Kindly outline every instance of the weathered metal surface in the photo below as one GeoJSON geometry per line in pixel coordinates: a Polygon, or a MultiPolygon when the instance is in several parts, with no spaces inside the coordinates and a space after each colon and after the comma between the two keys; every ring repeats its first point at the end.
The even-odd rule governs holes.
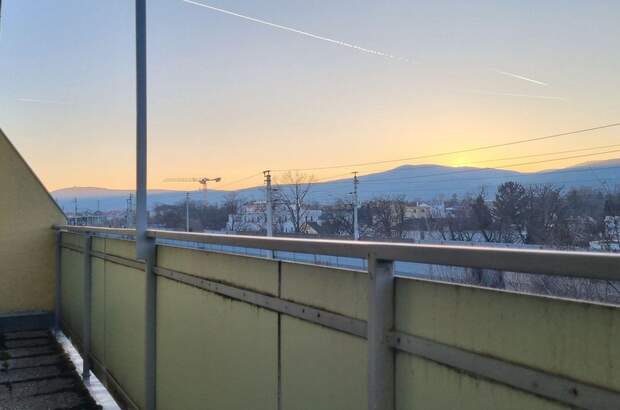
{"type": "Polygon", "coordinates": [[[83,261],[83,253],[82,253],[63,247],[61,257],[62,262],[61,277],[62,286],[61,299],[62,320],[61,327],[69,334],[71,334],[73,343],[80,346],[83,340],[83,314],[84,308],[83,304],[84,300],[83,293],[84,288],[83,261]]]}
{"type": "Polygon", "coordinates": [[[112,255],[122,257],[131,260],[135,260],[135,242],[127,240],[105,238],[105,253],[108,255],[112,255]]]}
{"type": "Polygon", "coordinates": [[[620,255],[608,253],[538,250],[506,248],[491,248],[466,246],[373,242],[342,240],[325,240],[294,238],[270,238],[266,237],[200,233],[191,233],[171,231],[149,230],[148,236],[158,238],[270,249],[284,251],[365,258],[372,253],[380,259],[467,267],[522,272],[542,273],[552,275],[587,277],[601,279],[620,280],[620,273],[617,268],[620,264],[620,255]]]}
{"type": "Polygon", "coordinates": [[[277,314],[272,312],[174,281],[160,276],[157,287],[157,320],[157,404],[159,409],[259,409],[272,410],[277,408],[277,314]]]}
{"type": "Polygon", "coordinates": [[[92,266],[91,267],[91,298],[92,302],[91,313],[91,353],[99,362],[105,362],[105,301],[106,297],[105,286],[105,263],[101,258],[93,257],[91,259],[92,266]]]}
{"type": "Polygon", "coordinates": [[[368,274],[364,272],[342,269],[337,269],[307,264],[292,263],[281,261],[281,297],[284,299],[358,319],[366,320],[368,312],[368,274]]]}
{"type": "MultiPolygon", "coordinates": [[[[620,391],[620,376],[614,364],[620,362],[620,352],[613,340],[620,339],[620,317],[616,307],[414,279],[397,278],[395,284],[395,334],[387,332],[386,339],[395,349],[409,352],[396,354],[395,400],[397,409],[422,408],[506,408],[561,409],[560,400],[576,407],[607,409],[617,396],[603,394],[611,390],[620,391]]],[[[165,246],[158,246],[162,255],[155,270],[159,284],[166,284],[165,301],[157,301],[158,350],[162,339],[166,347],[164,365],[157,354],[158,399],[172,409],[173,400],[190,400],[194,403],[204,398],[200,393],[190,392],[186,382],[216,362],[215,368],[225,367],[223,359],[230,353],[224,346],[242,343],[231,337],[255,338],[264,336],[258,329],[243,337],[221,323],[233,326],[275,326],[273,341],[265,344],[265,349],[274,349],[275,385],[272,391],[282,409],[295,408],[294,403],[312,403],[312,408],[363,408],[367,406],[368,355],[366,337],[369,301],[367,273],[165,246]],[[170,369],[174,359],[189,367],[181,376],[170,369]],[[249,308],[256,323],[249,324],[245,313],[249,308]],[[172,334],[163,334],[161,315],[172,334]],[[195,358],[203,354],[209,359],[191,360],[187,351],[195,358]],[[187,348],[179,353],[172,348],[179,346],[187,348]],[[274,317],[265,325],[262,318],[274,317]]],[[[119,331],[108,328],[111,291],[114,304],[125,304],[124,309],[135,312],[146,307],[144,298],[133,305],[130,294],[144,295],[142,288],[130,285],[136,280],[144,285],[144,265],[124,257],[93,251],[94,260],[105,259],[105,335],[119,331]],[[115,289],[108,288],[108,271],[117,271],[115,289]]],[[[123,389],[128,389],[128,382],[107,362],[106,366],[123,389]]],[[[218,401],[242,408],[241,401],[232,402],[215,392],[218,401]]],[[[129,334],[131,319],[121,318],[126,338],[129,334]]],[[[143,329],[144,324],[134,320],[134,333],[143,329]]],[[[228,368],[223,368],[224,380],[233,380],[228,368]]],[[[243,386],[256,374],[249,370],[243,386]]],[[[143,353],[129,347],[137,358],[143,353]]],[[[243,358],[252,363],[254,355],[243,358]]],[[[108,345],[104,357],[108,361],[108,345]]]]}
{"type": "MultiPolygon", "coordinates": [[[[368,254],[375,253],[379,259],[477,268],[551,275],[582,277],[597,279],[620,280],[620,273],[617,268],[620,264],[620,254],[609,253],[540,250],[505,248],[492,248],[464,246],[374,242],[342,240],[320,240],[314,239],[250,236],[153,230],[147,230],[147,236],[155,238],[275,250],[362,258],[366,258],[368,254]]],[[[133,230],[117,230],[108,228],[57,226],[57,228],[78,232],[103,232],[133,234],[133,230]]]]}
{"type": "Polygon", "coordinates": [[[62,242],[63,246],[71,246],[83,249],[85,240],[85,235],[83,234],[63,231],[61,234],[62,242]]]}
{"type": "Polygon", "coordinates": [[[410,410],[414,409],[435,410],[457,409],[462,410],[484,410],[488,409],[499,410],[570,410],[574,408],[553,401],[547,400],[507,386],[476,377],[449,367],[405,353],[398,352],[396,356],[396,367],[395,377],[396,383],[396,410],[410,410]]]}
{"type": "Polygon", "coordinates": [[[364,321],[313,307],[309,305],[304,305],[245,289],[231,286],[168,269],[156,267],[155,271],[157,275],[182,283],[202,289],[233,299],[261,307],[270,310],[288,315],[360,337],[366,337],[366,325],[364,321]]]}
{"type": "Polygon", "coordinates": [[[394,327],[394,262],[378,259],[372,253],[368,259],[368,274],[369,278],[368,295],[368,330],[367,334],[368,378],[368,410],[392,410],[394,406],[394,353],[386,338],[387,333],[394,327]]]}
{"type": "Polygon", "coordinates": [[[620,373],[616,365],[620,360],[620,308],[570,300],[514,293],[461,285],[398,278],[396,282],[396,330],[405,333],[484,355],[494,357],[620,392],[620,373]]]}
{"type": "Polygon", "coordinates": [[[273,260],[212,252],[179,248],[168,246],[157,246],[157,266],[186,273],[269,294],[276,295],[278,290],[278,262],[273,260]]]}
{"type": "Polygon", "coordinates": [[[367,408],[367,342],[363,339],[284,315],[281,319],[281,373],[282,409],[299,409],[326,410],[330,409],[347,410],[358,410],[367,408]]]}
{"type": "Polygon", "coordinates": [[[105,261],[105,366],[108,371],[123,388],[133,401],[143,408],[145,404],[145,346],[146,284],[144,271],[137,270],[114,263],[105,261]]]}
{"type": "Polygon", "coordinates": [[[393,333],[388,337],[389,345],[395,348],[465,372],[476,377],[481,377],[537,395],[559,401],[574,407],[596,410],[616,410],[620,401],[620,393],[610,391],[534,369],[512,364],[506,361],[485,356],[417,337],[399,333],[393,333]]]}

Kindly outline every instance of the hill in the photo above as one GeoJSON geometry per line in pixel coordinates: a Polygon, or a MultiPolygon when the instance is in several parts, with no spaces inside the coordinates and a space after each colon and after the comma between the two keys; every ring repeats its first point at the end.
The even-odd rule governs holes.
{"type": "MultiPolygon", "coordinates": [[[[405,165],[386,171],[360,176],[359,195],[362,201],[378,196],[403,195],[410,200],[428,200],[436,198],[446,198],[454,194],[460,195],[476,192],[483,188],[488,192],[494,192],[498,185],[510,179],[524,184],[537,184],[550,183],[568,188],[577,186],[600,187],[604,185],[608,188],[617,186],[620,166],[620,159],[581,163],[568,168],[528,173],[490,168],[460,167],[451,167],[431,164],[417,165],[405,165]]],[[[73,209],[73,199],[78,198],[78,208],[92,210],[101,209],[102,211],[126,209],[128,197],[132,190],[116,190],[94,187],[73,187],[53,191],[52,195],[63,208],[69,211],[73,209]]],[[[308,196],[309,200],[324,203],[331,202],[339,198],[348,198],[353,188],[352,178],[315,183],[308,196]]],[[[221,204],[232,191],[245,200],[264,199],[264,188],[260,186],[234,191],[209,190],[208,195],[209,202],[221,204]]],[[[160,203],[173,204],[184,200],[186,191],[162,190],[150,190],[148,200],[149,209],[160,203]]],[[[204,194],[200,191],[191,191],[192,200],[202,200],[204,194]]]]}

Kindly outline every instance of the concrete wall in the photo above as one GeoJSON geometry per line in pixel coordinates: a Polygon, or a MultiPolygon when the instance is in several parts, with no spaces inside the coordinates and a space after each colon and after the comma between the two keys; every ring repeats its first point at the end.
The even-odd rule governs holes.
{"type": "MultiPolygon", "coordinates": [[[[157,280],[156,396],[158,409],[203,409],[354,410],[367,408],[367,341],[359,337],[160,276],[157,280]]],[[[424,280],[397,278],[395,285],[395,331],[614,391],[620,391],[620,311],[618,307],[506,292],[424,280]]],[[[158,245],[157,266],[361,320],[367,320],[368,276],[364,272],[158,245]]],[[[122,390],[138,408],[144,406],[145,392],[144,380],[145,272],[93,256],[92,263],[92,354],[106,372],[107,382],[122,390]]],[[[404,352],[395,352],[395,397],[397,410],[460,409],[512,409],[559,410],[568,406],[404,352]]],[[[63,252],[63,325],[78,343],[81,337],[83,288],[83,254],[66,248],[63,252]]],[[[94,238],[93,250],[130,259],[133,255],[134,242],[94,238]]],[[[79,247],[81,237],[65,233],[65,242],[79,247]]]]}
{"type": "Polygon", "coordinates": [[[51,227],[55,224],[63,224],[66,219],[35,175],[0,129],[0,314],[41,310],[51,311],[54,307],[55,283],[55,236],[51,227]]]}

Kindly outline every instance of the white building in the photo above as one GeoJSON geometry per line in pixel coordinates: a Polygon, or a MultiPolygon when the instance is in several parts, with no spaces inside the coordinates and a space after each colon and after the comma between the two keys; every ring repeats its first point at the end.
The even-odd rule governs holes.
{"type": "MultiPolygon", "coordinates": [[[[243,205],[236,214],[229,214],[226,228],[228,231],[241,232],[262,232],[266,231],[266,201],[252,201],[243,205]]],[[[274,232],[289,233],[295,233],[295,225],[288,210],[282,204],[274,206],[273,217],[274,232]]],[[[316,233],[316,229],[310,227],[313,225],[321,225],[321,220],[322,210],[318,209],[308,209],[301,212],[304,216],[302,231],[312,234],[316,233]]]]}
{"type": "Polygon", "coordinates": [[[410,205],[406,206],[405,211],[405,219],[414,219],[437,218],[442,218],[446,216],[446,209],[444,203],[430,204],[419,202],[414,205],[410,205]]]}

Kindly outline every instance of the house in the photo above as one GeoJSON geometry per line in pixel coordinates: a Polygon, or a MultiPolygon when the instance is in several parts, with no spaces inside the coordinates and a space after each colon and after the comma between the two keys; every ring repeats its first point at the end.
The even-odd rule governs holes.
{"type": "MultiPolygon", "coordinates": [[[[228,215],[228,219],[226,227],[226,231],[243,232],[262,232],[266,231],[267,222],[266,217],[266,201],[251,201],[241,206],[237,213],[228,215]]],[[[292,219],[290,213],[284,205],[280,204],[275,204],[273,211],[273,226],[275,232],[288,233],[296,233],[295,224],[292,219]]],[[[321,218],[323,211],[319,209],[303,209],[302,233],[307,231],[311,234],[317,234],[316,229],[310,227],[310,223],[319,226],[321,223],[321,218]]]]}

